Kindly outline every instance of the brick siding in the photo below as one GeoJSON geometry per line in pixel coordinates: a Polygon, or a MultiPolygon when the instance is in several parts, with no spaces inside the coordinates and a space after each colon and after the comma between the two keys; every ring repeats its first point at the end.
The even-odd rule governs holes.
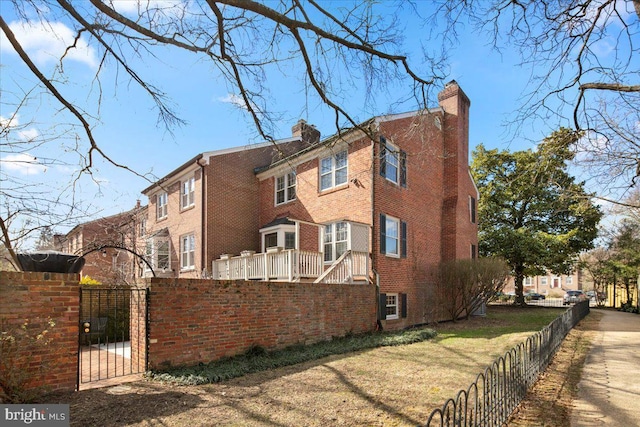
{"type": "Polygon", "coordinates": [[[271,282],[215,281],[191,279],[173,280],[154,278],[147,281],[150,290],[149,319],[149,367],[153,369],[206,362],[242,353],[256,345],[272,350],[296,344],[309,344],[352,333],[362,333],[375,329],[375,287],[371,285],[337,285],[271,282]]]}
{"type": "Polygon", "coordinates": [[[51,341],[45,346],[39,345],[24,345],[19,348],[14,360],[18,363],[12,367],[26,373],[29,378],[24,390],[29,390],[41,388],[45,391],[73,391],[77,386],[79,317],[79,278],[77,274],[4,272],[0,273],[0,317],[3,323],[3,331],[16,330],[28,320],[32,333],[39,333],[48,328],[48,332],[43,339],[51,341]],[[50,328],[46,323],[49,318],[56,323],[50,328]]]}

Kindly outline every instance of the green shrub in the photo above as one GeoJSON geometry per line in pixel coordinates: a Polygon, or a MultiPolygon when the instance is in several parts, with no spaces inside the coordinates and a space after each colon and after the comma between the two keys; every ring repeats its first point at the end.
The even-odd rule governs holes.
{"type": "Polygon", "coordinates": [[[423,328],[397,332],[371,333],[335,339],[310,345],[295,345],[282,350],[269,352],[258,344],[249,348],[244,354],[190,367],[175,368],[164,371],[153,371],[146,373],[147,377],[157,380],[184,385],[194,385],[218,382],[252,373],[319,359],[323,357],[378,347],[405,345],[427,340],[436,336],[436,331],[423,328]]]}

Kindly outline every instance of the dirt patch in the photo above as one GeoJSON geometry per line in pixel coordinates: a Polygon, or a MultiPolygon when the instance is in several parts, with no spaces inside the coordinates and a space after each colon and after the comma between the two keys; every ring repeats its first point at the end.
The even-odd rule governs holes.
{"type": "Polygon", "coordinates": [[[599,312],[592,310],[590,314],[575,327],[569,333],[557,352],[549,366],[511,416],[508,423],[509,427],[537,426],[554,427],[569,427],[572,402],[577,394],[577,385],[583,373],[583,366],[587,355],[597,332],[597,326],[602,316],[599,312]]]}

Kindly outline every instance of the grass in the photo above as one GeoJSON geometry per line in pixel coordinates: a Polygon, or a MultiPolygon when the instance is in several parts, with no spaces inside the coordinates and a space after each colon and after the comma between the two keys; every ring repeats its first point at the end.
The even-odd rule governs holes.
{"type": "Polygon", "coordinates": [[[250,348],[245,354],[195,366],[175,368],[168,371],[152,371],[146,375],[152,379],[183,385],[195,385],[220,382],[248,374],[281,367],[293,365],[333,355],[342,354],[380,347],[406,345],[430,339],[436,336],[436,332],[432,329],[414,329],[393,333],[371,333],[335,339],[310,345],[296,345],[279,351],[267,352],[264,348],[257,346],[250,348]]]}
{"type": "MultiPolygon", "coordinates": [[[[320,359],[328,356],[345,354],[375,348],[394,346],[402,346],[421,342],[435,338],[438,333],[432,328],[421,328],[395,332],[371,333],[335,339],[310,345],[299,345],[276,351],[268,352],[262,347],[252,347],[245,354],[195,366],[174,368],[166,371],[152,371],[146,374],[148,378],[180,385],[198,385],[220,382],[250,374],[320,359]]],[[[541,308],[532,308],[525,312],[521,312],[516,316],[508,310],[502,309],[494,310],[485,317],[484,326],[468,328],[470,322],[454,322],[441,325],[442,331],[436,342],[449,342],[454,339],[493,339],[518,333],[536,331],[553,321],[561,311],[557,309],[541,308]],[[459,330],[460,325],[466,326],[459,330]]]]}
{"type": "Polygon", "coordinates": [[[70,403],[72,427],[103,426],[105,418],[115,425],[139,426],[160,425],[167,427],[208,425],[254,427],[275,426],[318,426],[337,425],[349,427],[370,426],[399,427],[423,425],[431,412],[462,389],[466,389],[486,367],[496,359],[559,316],[563,310],[537,307],[490,306],[486,317],[434,325],[432,329],[422,329],[348,337],[310,346],[300,346],[269,353],[258,347],[244,355],[205,365],[166,372],[156,372],[151,376],[164,381],[138,381],[119,388],[91,389],[61,398],[60,403],[70,403]]]}

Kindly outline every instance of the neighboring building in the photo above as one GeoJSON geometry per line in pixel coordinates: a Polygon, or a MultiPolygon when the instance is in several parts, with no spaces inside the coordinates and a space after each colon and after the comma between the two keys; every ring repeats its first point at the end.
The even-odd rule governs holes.
{"type": "Polygon", "coordinates": [[[453,80],[439,95],[439,107],[428,110],[375,117],[355,127],[320,141],[320,133],[302,120],[292,128],[293,137],[284,140],[199,154],[141,192],[149,198],[143,243],[137,242],[150,265],[142,274],[175,277],[330,283],[376,283],[380,288],[379,308],[381,325],[387,329],[397,329],[440,319],[440,311],[435,302],[433,280],[435,268],[442,261],[477,257],[477,232],[476,209],[478,193],[470,174],[468,137],[470,100],[453,80]]]}
{"type": "MultiPolygon", "coordinates": [[[[542,294],[546,296],[552,296],[561,297],[568,290],[586,290],[586,278],[581,270],[577,269],[569,275],[556,275],[549,272],[547,275],[531,277],[525,277],[523,283],[523,293],[533,292],[542,294]]],[[[510,277],[504,289],[504,293],[515,293],[514,278],[510,277]]]]}
{"type": "Polygon", "coordinates": [[[75,227],[65,235],[54,235],[56,250],[79,255],[83,255],[86,261],[81,273],[82,276],[89,276],[107,286],[129,285],[135,283],[140,274],[140,266],[143,260],[134,254],[140,253],[141,245],[144,241],[144,226],[147,208],[138,202],[137,206],[129,211],[84,223],[75,227]]]}

